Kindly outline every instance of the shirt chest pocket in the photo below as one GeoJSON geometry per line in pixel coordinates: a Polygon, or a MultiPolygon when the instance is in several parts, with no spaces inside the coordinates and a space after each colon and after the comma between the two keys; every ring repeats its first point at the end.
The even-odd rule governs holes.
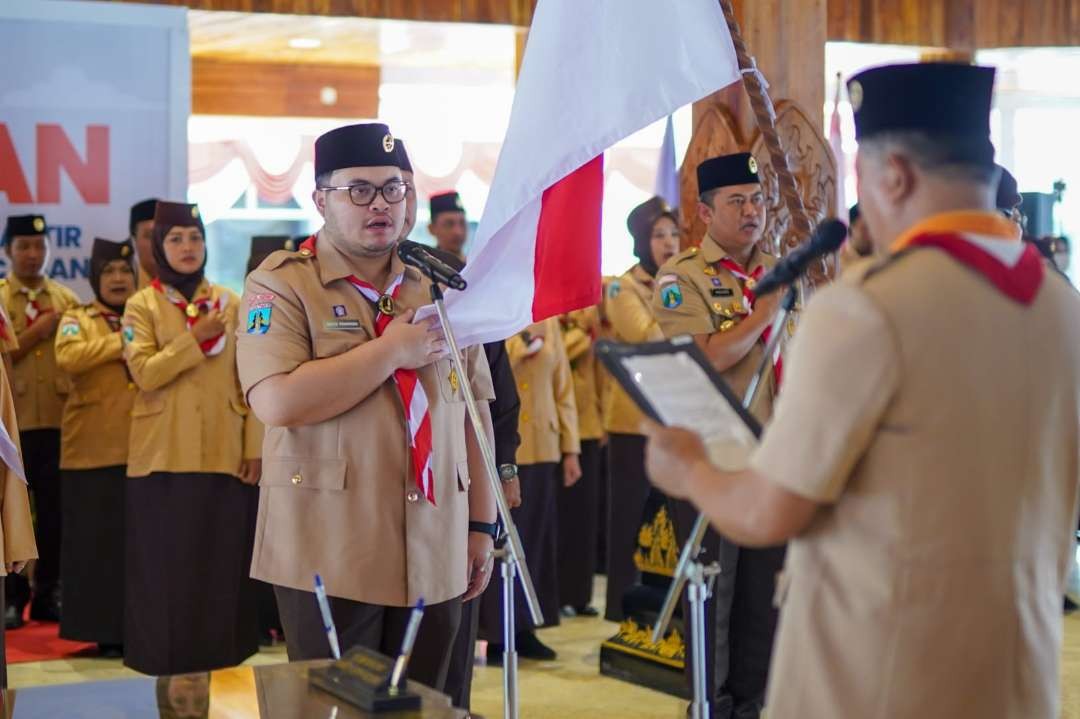
{"type": "Polygon", "coordinates": [[[463,379],[454,368],[450,360],[440,360],[433,365],[440,394],[443,401],[449,403],[457,403],[464,402],[464,394],[461,387],[463,379]]]}
{"type": "Polygon", "coordinates": [[[362,326],[354,329],[320,333],[315,335],[312,340],[313,355],[315,359],[323,359],[339,355],[369,341],[370,337],[367,331],[362,326]]]}

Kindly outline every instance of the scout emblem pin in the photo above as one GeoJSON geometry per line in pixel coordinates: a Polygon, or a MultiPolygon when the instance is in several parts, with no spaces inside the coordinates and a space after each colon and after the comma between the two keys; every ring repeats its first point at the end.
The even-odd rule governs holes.
{"type": "Polygon", "coordinates": [[[393,316],[395,313],[395,306],[393,298],[388,295],[382,295],[378,301],[378,308],[381,313],[388,316],[393,316]]]}
{"type": "Polygon", "coordinates": [[[460,385],[458,375],[455,369],[451,367],[449,376],[448,378],[451,389],[454,393],[458,392],[460,385]]]}
{"type": "Polygon", "coordinates": [[[190,303],[186,306],[185,313],[188,317],[193,319],[198,317],[199,313],[199,307],[194,303],[190,303]]]}

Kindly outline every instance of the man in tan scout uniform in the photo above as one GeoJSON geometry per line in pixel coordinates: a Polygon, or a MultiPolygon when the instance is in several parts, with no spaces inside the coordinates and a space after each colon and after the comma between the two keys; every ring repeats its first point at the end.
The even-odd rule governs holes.
{"type": "Polygon", "coordinates": [[[482,592],[489,580],[496,510],[471,424],[467,423],[461,383],[470,381],[490,431],[488,403],[493,397],[489,371],[480,346],[465,351],[468,376],[459,378],[447,358],[445,340],[431,322],[412,324],[413,310],[429,302],[428,282],[415,269],[404,267],[394,252],[405,218],[407,185],[402,181],[394,139],[384,124],[339,127],[316,140],[316,203],[326,225],[295,252],[276,252],[248,277],[243,303],[246,327],[238,331],[240,378],[254,411],[267,426],[259,516],[251,575],[274,584],[291,660],[326,657],[330,651],[312,588],[316,571],[323,577],[343,649],[359,644],[393,655],[399,648],[412,605],[424,598],[427,608],[409,671],[412,678],[441,689],[463,603],[482,592]]]}
{"type": "MultiPolygon", "coordinates": [[[[10,353],[13,363],[13,387],[27,477],[35,502],[37,539],[40,555],[34,571],[35,588],[30,618],[43,621],[59,621],[58,596],[61,517],[59,458],[61,415],[70,380],[57,369],[53,344],[59,320],[66,310],[79,304],[79,299],[71,290],[44,276],[49,252],[45,218],[39,215],[9,216],[4,236],[4,244],[11,266],[10,277],[0,281],[0,300],[12,322],[19,346],[10,353]]],[[[21,575],[8,582],[10,626],[21,626],[21,610],[30,598],[29,584],[21,575]]]]}
{"type": "MultiPolygon", "coordinates": [[[[757,299],[753,291],[757,280],[774,265],[776,259],[759,249],[766,221],[764,199],[756,161],[748,152],[708,159],[696,169],[700,194],[699,213],[707,230],[700,247],[682,252],[658,270],[653,310],[666,338],[690,333],[740,399],[760,366],[770,325],[778,309],[778,294],[757,299]]],[[[722,569],[707,607],[707,682],[714,717],[757,717],[763,702],[776,618],[771,602],[774,577],[783,565],[783,548],[745,549],[711,531],[704,542],[705,561],[718,561],[722,569]]],[[[775,366],[764,379],[764,385],[750,411],[762,422],[769,420],[776,384],[775,366]]],[[[688,502],[672,503],[672,512],[679,540],[685,542],[697,513],[688,502]]],[[[692,683],[691,663],[687,662],[687,677],[692,683]]]]}
{"type": "Polygon", "coordinates": [[[879,256],[863,262],[815,296],[805,312],[775,417],[743,472],[723,472],[710,467],[698,439],[688,431],[652,428],[648,467],[655,482],[672,495],[692,498],[720,530],[745,544],[760,545],[792,539],[788,565],[777,593],[783,611],[768,695],[769,717],[1024,718],[1059,716],[1059,661],[1062,638],[1061,599],[1076,523],[1080,469],[1080,297],[1019,238],[1014,225],[994,210],[995,174],[989,124],[994,72],[989,68],[943,64],[883,66],[857,75],[849,84],[857,131],[860,206],[879,256]]]}

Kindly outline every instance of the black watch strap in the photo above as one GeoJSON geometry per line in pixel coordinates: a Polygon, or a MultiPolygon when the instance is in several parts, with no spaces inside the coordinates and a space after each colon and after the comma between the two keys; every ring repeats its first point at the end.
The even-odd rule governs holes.
{"type": "Polygon", "coordinates": [[[498,537],[498,523],[489,523],[477,521],[469,521],[469,531],[487,534],[495,541],[498,537]]]}

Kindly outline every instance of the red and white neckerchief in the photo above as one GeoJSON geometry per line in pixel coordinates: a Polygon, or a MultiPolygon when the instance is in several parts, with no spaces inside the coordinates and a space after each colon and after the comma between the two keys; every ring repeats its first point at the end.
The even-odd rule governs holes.
{"type": "Polygon", "coordinates": [[[26,287],[22,287],[18,290],[27,295],[28,299],[24,312],[27,322],[27,328],[41,315],[44,310],[39,304],[37,299],[44,290],[39,289],[35,290],[26,287]]]}
{"type": "MultiPolygon", "coordinates": [[[[400,395],[410,434],[410,452],[414,468],[417,487],[431,504],[435,506],[434,481],[432,462],[433,448],[432,426],[429,408],[429,402],[416,370],[406,369],[396,369],[393,376],[400,395]]],[[[385,292],[379,292],[373,285],[352,275],[346,278],[365,298],[376,306],[375,331],[379,338],[393,319],[394,306],[405,276],[401,274],[392,280],[385,292]]],[[[315,235],[302,242],[300,249],[307,249],[314,256],[316,252],[315,235]]]]}
{"type": "MultiPolygon", "coordinates": [[[[151,283],[152,286],[183,313],[188,329],[192,328],[201,316],[212,311],[220,311],[225,308],[224,295],[220,296],[212,302],[209,298],[202,298],[188,302],[171,287],[166,288],[156,277],[151,283]]],[[[206,356],[215,356],[223,351],[227,343],[226,333],[224,333],[200,343],[200,347],[206,356]]]]}
{"type": "Polygon", "coordinates": [[[121,330],[122,320],[122,316],[114,312],[102,309],[99,309],[100,314],[105,320],[110,328],[111,331],[118,332],[121,330]]]}
{"type": "Polygon", "coordinates": [[[1045,265],[1042,257],[1033,244],[1010,241],[991,236],[985,236],[956,232],[929,232],[911,237],[904,244],[904,248],[931,247],[941,250],[963,265],[980,274],[1006,296],[1025,306],[1031,306],[1037,295],[1045,276],[1045,265]]]}
{"type": "MultiPolygon", "coordinates": [[[[718,262],[741,282],[743,304],[748,314],[752,314],[756,298],[754,290],[756,284],[765,273],[765,268],[760,265],[749,275],[742,266],[732,258],[726,257],[718,262]]],[[[780,384],[782,375],[782,359],[778,345],[773,358],[774,370],[777,388],[780,384]]],[[[768,326],[762,333],[761,340],[767,346],[771,337],[772,327],[768,326]]]]}

